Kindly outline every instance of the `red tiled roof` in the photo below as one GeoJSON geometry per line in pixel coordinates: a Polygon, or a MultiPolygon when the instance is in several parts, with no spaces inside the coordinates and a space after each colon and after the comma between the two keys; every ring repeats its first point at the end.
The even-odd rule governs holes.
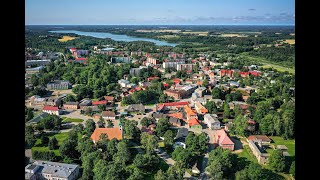
{"type": "Polygon", "coordinates": [[[114,138],[118,139],[116,140],[121,140],[122,138],[122,130],[121,132],[120,128],[96,128],[92,135],[91,134],[91,139],[95,141],[95,142],[99,141],[101,133],[102,134],[107,134],[107,138],[110,140],[114,138]]]}
{"type": "Polygon", "coordinates": [[[271,139],[269,138],[265,135],[251,135],[246,139],[251,140],[259,140],[259,139],[263,141],[270,142],[271,142],[271,139]]]}
{"type": "Polygon", "coordinates": [[[155,77],[157,76],[153,77],[148,77],[147,80],[150,81],[154,80],[155,79],[159,79],[159,77],[155,77]]]}
{"type": "Polygon", "coordinates": [[[165,87],[169,87],[169,84],[165,83],[163,83],[164,88],[165,87]]]}
{"type": "Polygon", "coordinates": [[[157,107],[158,110],[162,110],[165,106],[164,104],[159,104],[157,107]]]}
{"type": "Polygon", "coordinates": [[[184,109],[188,116],[196,116],[197,115],[187,104],[186,106],[185,104],[184,109]]]}
{"type": "Polygon", "coordinates": [[[135,87],[136,92],[137,91],[140,91],[141,89],[141,88],[137,86],[138,87],[135,87]]]}
{"type": "Polygon", "coordinates": [[[189,120],[188,123],[190,127],[191,127],[195,125],[200,125],[199,121],[195,118],[193,118],[189,120]]]}
{"type": "Polygon", "coordinates": [[[181,79],[177,78],[175,78],[171,80],[175,83],[178,84],[181,82],[181,79]]]}
{"type": "Polygon", "coordinates": [[[198,60],[193,59],[195,60],[192,60],[193,64],[194,63],[198,60]]]}
{"type": "Polygon", "coordinates": [[[221,143],[221,145],[234,144],[228,136],[224,129],[221,129],[216,131],[216,136],[217,136],[216,138],[218,142],[216,142],[220,145],[221,143]]]}
{"type": "Polygon", "coordinates": [[[103,100],[101,101],[94,101],[93,100],[92,105],[98,105],[107,104],[107,100],[103,100]]]}
{"type": "Polygon", "coordinates": [[[246,121],[250,124],[256,124],[256,122],[255,121],[250,119],[251,120],[246,121]]]}
{"type": "Polygon", "coordinates": [[[180,112],[175,112],[177,113],[168,114],[169,117],[175,117],[173,118],[183,119],[183,114],[180,112]]]}
{"type": "Polygon", "coordinates": [[[189,103],[185,101],[183,102],[176,102],[164,103],[165,106],[182,106],[190,104],[189,103]]]}
{"type": "Polygon", "coordinates": [[[115,117],[116,116],[114,112],[112,111],[102,111],[102,116],[105,117],[115,117]]]}
{"type": "Polygon", "coordinates": [[[78,49],[74,48],[70,48],[71,51],[76,51],[78,49]]]}
{"type": "Polygon", "coordinates": [[[104,99],[108,101],[114,101],[114,97],[112,96],[104,96],[104,99]]]}
{"type": "Polygon", "coordinates": [[[58,107],[52,106],[45,106],[44,105],[43,110],[56,111],[60,110],[59,109],[58,107]]]}

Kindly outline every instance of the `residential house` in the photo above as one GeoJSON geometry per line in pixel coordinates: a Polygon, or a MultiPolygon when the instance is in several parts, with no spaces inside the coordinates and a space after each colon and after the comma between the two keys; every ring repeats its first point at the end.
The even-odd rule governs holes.
{"type": "Polygon", "coordinates": [[[107,100],[101,100],[99,101],[92,101],[92,105],[96,106],[101,105],[107,105],[107,100]]]}
{"type": "Polygon", "coordinates": [[[195,111],[193,110],[187,105],[184,106],[184,111],[183,111],[186,115],[187,121],[188,121],[195,118],[197,119],[198,118],[197,113],[193,112],[195,111]]]}
{"type": "Polygon", "coordinates": [[[68,82],[70,81],[60,80],[56,80],[53,82],[51,82],[47,84],[47,89],[50,90],[63,90],[70,89],[72,87],[70,83],[68,82]]]}
{"type": "Polygon", "coordinates": [[[219,120],[218,121],[218,116],[215,114],[205,114],[204,117],[204,123],[207,124],[208,127],[213,130],[220,129],[221,129],[220,123],[221,124],[219,120]]]}
{"type": "Polygon", "coordinates": [[[115,102],[114,99],[114,97],[112,96],[104,96],[104,99],[108,101],[107,102],[108,104],[112,103],[111,104],[115,102]]]}
{"type": "Polygon", "coordinates": [[[154,131],[147,127],[142,127],[141,130],[142,133],[145,132],[151,135],[155,134],[154,133],[154,131]]]}
{"type": "Polygon", "coordinates": [[[151,82],[150,81],[161,79],[159,77],[155,76],[153,77],[149,77],[148,76],[147,81],[151,82]]]}
{"type": "Polygon", "coordinates": [[[59,107],[62,103],[62,98],[60,97],[51,97],[49,98],[48,98],[44,105],[53,106],[58,106],[59,107]]]}
{"type": "Polygon", "coordinates": [[[179,128],[177,134],[175,138],[175,142],[173,146],[173,148],[179,147],[180,146],[184,148],[186,148],[185,140],[188,134],[188,129],[186,128],[179,128]]]}
{"type": "Polygon", "coordinates": [[[212,99],[212,100],[218,108],[221,108],[223,106],[224,102],[224,100],[220,99],[212,99]]]}
{"type": "Polygon", "coordinates": [[[122,79],[118,80],[118,85],[119,83],[122,88],[127,88],[127,86],[131,83],[127,80],[122,79]]]}
{"type": "Polygon", "coordinates": [[[191,95],[195,90],[197,87],[198,86],[192,85],[188,85],[184,86],[176,86],[175,89],[180,90],[184,90],[185,91],[184,96],[185,97],[191,96],[191,95]]]}
{"type": "Polygon", "coordinates": [[[182,80],[178,78],[175,78],[171,80],[176,84],[180,84],[182,80]]]}
{"type": "Polygon", "coordinates": [[[164,90],[164,92],[167,96],[175,98],[173,99],[176,100],[181,99],[185,97],[185,92],[184,90],[180,90],[176,91],[177,90],[173,90],[167,89],[169,90],[164,90]]]}
{"type": "Polygon", "coordinates": [[[232,70],[220,70],[219,74],[220,72],[220,77],[226,76],[231,77],[233,77],[234,71],[232,70]]]}
{"type": "Polygon", "coordinates": [[[79,109],[79,102],[67,102],[63,104],[64,109],[79,109]]]}
{"type": "MultiPolygon", "coordinates": [[[[96,106],[83,106],[82,109],[84,111],[88,111],[86,110],[92,109],[90,110],[94,113],[101,112],[101,110],[96,106]]],[[[81,106],[80,107],[81,109],[81,106]]]]}
{"type": "Polygon", "coordinates": [[[100,140],[101,133],[102,134],[106,134],[108,140],[112,140],[114,138],[118,140],[122,140],[123,138],[123,134],[124,136],[123,131],[121,125],[119,129],[119,127],[109,128],[96,128],[92,134],[90,138],[92,139],[95,144],[100,140]]]}
{"type": "Polygon", "coordinates": [[[189,103],[185,101],[180,101],[182,102],[174,102],[164,103],[156,105],[156,111],[161,111],[164,107],[169,109],[172,110],[176,110],[182,108],[184,106],[189,104],[189,103]]]}
{"type": "Polygon", "coordinates": [[[148,62],[146,63],[153,64],[154,65],[159,64],[159,60],[155,58],[151,57],[148,57],[146,61],[148,62]]]}
{"type": "Polygon", "coordinates": [[[224,129],[222,129],[214,131],[214,135],[213,140],[214,138],[214,143],[221,147],[225,149],[228,149],[232,151],[234,150],[234,142],[232,142],[232,141],[229,137],[227,133],[226,133],[224,129]]]}
{"type": "Polygon", "coordinates": [[[160,118],[166,118],[169,116],[166,114],[153,112],[151,115],[151,117],[158,121],[160,118]]]}
{"type": "Polygon", "coordinates": [[[197,119],[198,118],[193,118],[188,121],[189,128],[196,129],[202,129],[202,127],[200,123],[197,119]]]}
{"type": "Polygon", "coordinates": [[[262,147],[261,140],[260,143],[256,140],[249,140],[248,138],[248,143],[251,150],[254,155],[257,159],[259,164],[266,164],[268,162],[268,158],[269,154],[267,153],[263,153],[264,151],[262,147]]]}
{"type": "Polygon", "coordinates": [[[145,106],[144,105],[140,103],[141,104],[132,104],[128,106],[127,111],[130,112],[136,112],[145,113],[145,106]]]}
{"type": "Polygon", "coordinates": [[[199,97],[203,97],[206,93],[206,88],[204,87],[200,87],[196,89],[195,88],[194,94],[195,92],[198,96],[199,97]]]}
{"type": "Polygon", "coordinates": [[[75,180],[79,178],[79,169],[80,169],[79,165],[62,163],[46,161],[35,161],[31,164],[28,164],[25,168],[25,179],[35,180],[39,179],[58,180],[75,180]]]}
{"type": "Polygon", "coordinates": [[[264,145],[270,145],[271,141],[272,140],[265,135],[251,135],[246,139],[256,141],[261,141],[261,144],[264,145]]]}
{"type": "Polygon", "coordinates": [[[229,81],[228,85],[229,83],[229,86],[233,86],[238,87],[240,86],[240,83],[235,81],[229,81]]]}
{"type": "Polygon", "coordinates": [[[208,109],[207,109],[199,102],[195,102],[195,108],[198,114],[204,114],[208,113],[208,109]]]}
{"type": "Polygon", "coordinates": [[[181,125],[180,119],[179,118],[171,117],[169,119],[170,124],[172,124],[172,126],[180,127],[181,125]]]}
{"type": "Polygon", "coordinates": [[[36,96],[38,97],[30,98],[30,105],[40,106],[45,105],[46,101],[47,103],[48,98],[41,98],[40,96],[36,96]]]}
{"type": "Polygon", "coordinates": [[[56,115],[60,115],[62,113],[61,109],[57,108],[59,107],[51,106],[44,106],[42,111],[49,114],[56,115]]]}
{"type": "Polygon", "coordinates": [[[102,118],[106,119],[107,120],[115,120],[116,118],[116,114],[112,111],[102,111],[102,118]]]}
{"type": "Polygon", "coordinates": [[[233,101],[229,103],[228,104],[230,108],[230,109],[234,109],[236,105],[241,105],[239,106],[243,109],[246,109],[248,105],[247,103],[240,101],[233,101]]]}
{"type": "Polygon", "coordinates": [[[92,100],[88,99],[82,99],[79,104],[80,109],[84,109],[82,108],[86,106],[91,106],[92,104],[92,100]]]}

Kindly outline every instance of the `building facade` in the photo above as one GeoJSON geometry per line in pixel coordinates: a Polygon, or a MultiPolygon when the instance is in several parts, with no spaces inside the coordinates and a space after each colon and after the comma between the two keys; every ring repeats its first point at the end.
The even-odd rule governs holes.
{"type": "Polygon", "coordinates": [[[70,89],[72,87],[70,83],[68,82],[70,81],[60,80],[56,80],[56,81],[48,83],[47,85],[47,89],[50,90],[63,90],[70,89]]]}

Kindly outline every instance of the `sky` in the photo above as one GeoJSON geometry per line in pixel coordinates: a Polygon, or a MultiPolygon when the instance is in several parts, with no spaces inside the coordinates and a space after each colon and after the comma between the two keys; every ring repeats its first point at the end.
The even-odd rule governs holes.
{"type": "Polygon", "coordinates": [[[115,0],[25,0],[25,24],[28,25],[294,25],[295,13],[295,0],[115,0]]]}

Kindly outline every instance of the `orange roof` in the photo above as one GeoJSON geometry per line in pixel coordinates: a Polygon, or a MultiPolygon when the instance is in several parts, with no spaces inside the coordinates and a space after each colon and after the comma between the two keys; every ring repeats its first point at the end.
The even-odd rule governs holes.
{"type": "Polygon", "coordinates": [[[117,140],[121,140],[122,138],[122,130],[119,128],[96,128],[92,135],[91,134],[91,139],[96,142],[100,140],[100,135],[103,134],[107,134],[108,139],[111,140],[111,139],[116,138],[117,140]]]}
{"type": "Polygon", "coordinates": [[[200,112],[203,113],[203,114],[208,112],[208,108],[207,110],[201,103],[197,101],[195,104],[197,107],[198,109],[199,107],[200,112]]]}
{"type": "Polygon", "coordinates": [[[224,129],[219,129],[221,130],[217,130],[216,133],[217,137],[216,137],[217,139],[217,143],[220,145],[225,145],[234,144],[227,134],[224,129]]]}
{"type": "Polygon", "coordinates": [[[187,104],[186,106],[185,104],[184,109],[186,112],[188,116],[193,116],[197,115],[187,104]]]}
{"type": "Polygon", "coordinates": [[[202,85],[203,83],[204,82],[199,80],[195,83],[198,85],[202,85]]]}
{"type": "Polygon", "coordinates": [[[181,112],[177,112],[177,113],[168,114],[169,117],[175,117],[173,118],[183,119],[183,114],[181,112]]]}
{"type": "Polygon", "coordinates": [[[188,123],[190,127],[191,127],[195,125],[200,125],[199,121],[195,118],[193,118],[189,120],[188,123]]]}
{"type": "Polygon", "coordinates": [[[112,96],[104,96],[104,99],[108,101],[113,101],[114,99],[114,97],[112,96]]]}

